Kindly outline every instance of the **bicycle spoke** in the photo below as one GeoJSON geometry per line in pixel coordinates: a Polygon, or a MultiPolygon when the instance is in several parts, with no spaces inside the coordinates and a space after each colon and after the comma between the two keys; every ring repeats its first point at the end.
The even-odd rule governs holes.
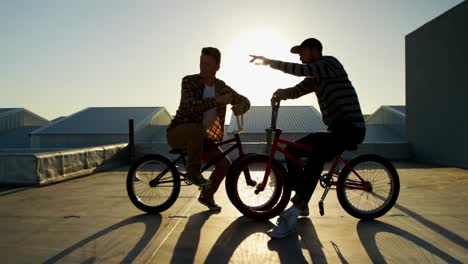
{"type": "MultiPolygon", "coordinates": [[[[390,174],[385,168],[374,162],[364,162],[359,164],[354,168],[364,181],[369,183],[372,187],[372,191],[345,188],[345,194],[350,205],[356,210],[360,212],[370,213],[378,210],[385,205],[385,202],[392,192],[392,187],[390,181],[390,174]]],[[[346,181],[346,183],[355,184],[360,184],[361,182],[354,173],[350,172],[346,181]]]]}
{"type": "MultiPolygon", "coordinates": [[[[243,203],[250,207],[260,207],[268,203],[273,195],[275,191],[276,186],[275,179],[275,175],[273,171],[272,172],[266,186],[264,190],[258,194],[255,194],[256,187],[249,186],[246,184],[244,172],[243,171],[239,177],[237,185],[239,196],[243,203]]],[[[255,181],[259,184],[263,181],[263,178],[265,169],[258,165],[265,165],[263,164],[251,164],[247,169],[250,173],[251,179],[255,181]]]]}
{"type": "Polygon", "coordinates": [[[148,162],[147,164],[143,164],[139,167],[135,173],[134,179],[134,192],[137,199],[143,204],[147,206],[157,206],[166,201],[168,197],[172,194],[173,190],[173,182],[174,184],[173,176],[169,169],[163,164],[155,162],[148,162]],[[160,176],[163,171],[165,173],[159,180],[154,187],[150,186],[150,182],[160,176]]]}

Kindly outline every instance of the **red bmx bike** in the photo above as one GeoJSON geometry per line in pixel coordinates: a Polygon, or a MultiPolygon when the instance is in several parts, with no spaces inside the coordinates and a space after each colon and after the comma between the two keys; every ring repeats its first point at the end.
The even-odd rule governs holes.
{"type": "MultiPolygon", "coordinates": [[[[275,153],[280,152],[303,168],[305,163],[299,158],[294,156],[281,147],[280,144],[289,145],[293,147],[312,152],[313,150],[308,146],[294,142],[281,139],[282,130],[276,127],[279,105],[279,101],[272,109],[271,126],[267,131],[267,142],[271,142],[271,136],[274,131],[274,136],[269,155],[261,154],[251,154],[240,159],[230,171],[225,184],[228,196],[233,205],[243,214],[248,217],[259,220],[264,220],[272,218],[280,214],[288,204],[291,194],[291,181],[286,177],[287,171],[280,161],[275,158],[275,153]],[[258,183],[257,185],[246,184],[246,177],[258,183]]],[[[365,219],[372,219],[382,216],[392,208],[398,197],[400,187],[398,173],[392,164],[381,156],[373,154],[364,154],[347,161],[339,155],[333,160],[328,171],[320,177],[320,184],[325,190],[319,202],[320,215],[324,215],[324,209],[323,202],[330,189],[336,189],[338,200],[345,211],[356,218],[365,219]]],[[[357,150],[357,145],[348,146],[346,150],[357,150]]]]}

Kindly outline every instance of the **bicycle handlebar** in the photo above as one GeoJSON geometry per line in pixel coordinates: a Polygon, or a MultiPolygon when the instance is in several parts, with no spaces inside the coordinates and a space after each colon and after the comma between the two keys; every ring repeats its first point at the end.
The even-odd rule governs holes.
{"type": "Polygon", "coordinates": [[[237,129],[232,132],[236,133],[240,133],[243,132],[244,116],[243,114],[239,116],[236,116],[236,119],[237,129]]]}
{"type": "Polygon", "coordinates": [[[276,129],[276,125],[278,116],[278,112],[280,107],[280,101],[275,101],[277,102],[272,102],[272,108],[271,125],[270,129],[276,129]]]}
{"type": "Polygon", "coordinates": [[[278,116],[278,112],[280,105],[280,101],[274,101],[276,102],[272,102],[271,106],[272,106],[271,124],[270,128],[267,128],[266,131],[266,153],[270,153],[272,141],[272,132],[276,129],[276,125],[278,116]]]}

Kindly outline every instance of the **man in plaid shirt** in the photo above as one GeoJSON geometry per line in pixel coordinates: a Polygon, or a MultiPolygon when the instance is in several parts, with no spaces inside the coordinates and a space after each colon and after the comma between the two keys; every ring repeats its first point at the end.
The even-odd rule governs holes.
{"type": "Polygon", "coordinates": [[[222,150],[213,143],[223,140],[226,105],[231,103],[233,115],[241,115],[250,109],[250,100],[236,92],[222,81],[216,78],[216,73],[220,67],[221,54],[218,49],[211,47],[202,48],[200,59],[200,74],[185,76],[182,80],[182,90],[180,104],[175,116],[167,130],[167,142],[173,149],[182,149],[187,151],[187,178],[194,184],[203,188],[199,198],[200,202],[216,212],[222,210],[215,202],[213,196],[226,175],[231,162],[227,156],[215,164],[215,169],[207,181],[201,174],[201,160],[207,161],[221,154],[222,150]]]}

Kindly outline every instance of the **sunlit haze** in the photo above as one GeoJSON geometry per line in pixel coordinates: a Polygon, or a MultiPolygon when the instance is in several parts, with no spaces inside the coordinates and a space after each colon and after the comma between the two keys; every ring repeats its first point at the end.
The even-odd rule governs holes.
{"type": "MultiPolygon", "coordinates": [[[[23,107],[48,119],[71,114],[90,106],[165,106],[171,114],[175,114],[180,98],[180,83],[183,76],[199,72],[199,56],[202,47],[211,46],[219,48],[222,53],[221,68],[217,76],[237,91],[250,99],[253,105],[267,105],[272,94],[276,89],[294,86],[302,79],[266,67],[251,64],[249,55],[254,54],[287,61],[299,62],[298,56],[289,53],[289,49],[309,36],[322,40],[325,55],[335,56],[343,63],[358,93],[364,114],[370,114],[382,105],[405,105],[405,36],[462,1],[458,0],[416,0],[376,1],[372,0],[352,1],[337,0],[317,1],[139,1],[1,1],[0,6],[0,33],[2,37],[0,44],[0,108],[23,107]]],[[[314,94],[292,101],[286,101],[288,105],[317,105],[314,94]]]]}

